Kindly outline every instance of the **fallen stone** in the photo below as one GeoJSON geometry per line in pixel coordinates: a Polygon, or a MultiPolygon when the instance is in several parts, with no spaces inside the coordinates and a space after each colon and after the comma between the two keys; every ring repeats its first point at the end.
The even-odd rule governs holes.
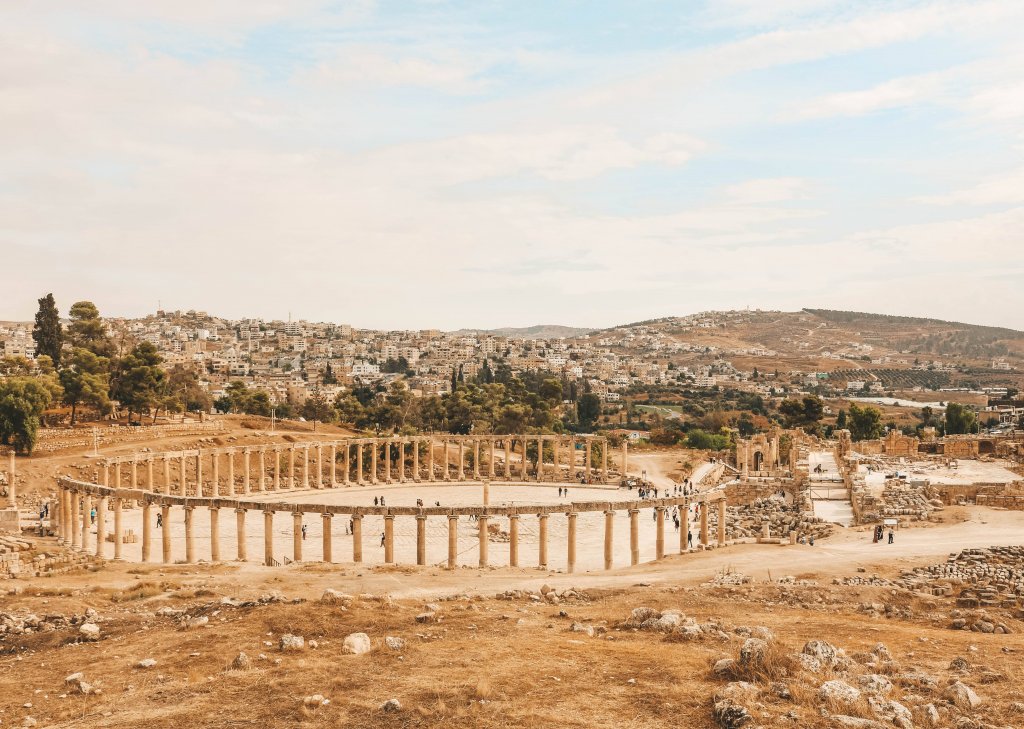
{"type": "Polygon", "coordinates": [[[342,650],[342,654],[359,655],[367,653],[371,650],[371,643],[367,634],[361,632],[348,635],[344,640],[342,650]]]}

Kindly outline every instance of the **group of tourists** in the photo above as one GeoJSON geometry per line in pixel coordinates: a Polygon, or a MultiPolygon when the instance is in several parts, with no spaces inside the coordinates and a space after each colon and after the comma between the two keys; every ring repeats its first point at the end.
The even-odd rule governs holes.
{"type": "MultiPolygon", "coordinates": [[[[885,535],[885,527],[882,525],[876,525],[874,529],[873,543],[883,542],[885,535]]],[[[888,534],[888,544],[894,544],[894,530],[890,527],[888,534]]]]}

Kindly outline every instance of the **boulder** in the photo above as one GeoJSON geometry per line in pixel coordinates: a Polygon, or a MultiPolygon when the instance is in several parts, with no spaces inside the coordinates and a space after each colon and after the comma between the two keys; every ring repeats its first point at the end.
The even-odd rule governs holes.
{"type": "Polygon", "coordinates": [[[240,652],[232,662],[230,666],[232,670],[248,670],[252,668],[252,662],[248,655],[244,652],[240,652]]]}
{"type": "Polygon", "coordinates": [[[285,652],[302,651],[305,647],[305,642],[304,637],[290,634],[285,634],[280,638],[279,645],[281,651],[285,652]]]}
{"type": "Polygon", "coordinates": [[[79,634],[84,640],[95,641],[99,640],[100,636],[100,628],[96,623],[90,622],[86,622],[81,625],[79,629],[79,634]]]}
{"type": "Polygon", "coordinates": [[[737,729],[753,721],[753,718],[747,709],[741,705],[730,699],[725,699],[714,704],[713,710],[715,718],[720,726],[724,729],[737,729]]]}
{"type": "Polygon", "coordinates": [[[371,650],[371,643],[367,634],[359,632],[348,635],[344,640],[342,650],[343,654],[359,655],[367,653],[371,650]]]}
{"type": "Polygon", "coordinates": [[[325,590],[320,599],[321,604],[340,605],[350,605],[354,599],[352,595],[329,588],[325,590]]]}
{"type": "Polygon", "coordinates": [[[406,640],[402,638],[393,636],[385,636],[385,644],[388,649],[395,651],[403,651],[406,647],[406,640]]]}
{"type": "Polygon", "coordinates": [[[885,676],[878,674],[867,674],[859,677],[858,682],[862,690],[869,694],[878,695],[885,695],[891,692],[893,687],[892,682],[885,676]]]}
{"type": "Polygon", "coordinates": [[[739,653],[739,661],[741,665],[748,666],[753,666],[760,665],[763,661],[768,648],[767,642],[758,638],[749,638],[744,641],[739,653]]]}
{"type": "Polygon", "coordinates": [[[982,703],[981,698],[967,685],[959,681],[956,681],[943,692],[943,697],[951,702],[958,708],[963,711],[969,711],[978,708],[982,703]]]}
{"type": "Polygon", "coordinates": [[[380,707],[381,710],[387,712],[397,712],[401,710],[401,706],[400,702],[396,699],[392,698],[382,704],[380,707]]]}
{"type": "Polygon", "coordinates": [[[830,680],[822,684],[818,692],[818,696],[820,700],[831,705],[846,706],[853,704],[860,700],[861,692],[856,688],[841,680],[830,680]]]}

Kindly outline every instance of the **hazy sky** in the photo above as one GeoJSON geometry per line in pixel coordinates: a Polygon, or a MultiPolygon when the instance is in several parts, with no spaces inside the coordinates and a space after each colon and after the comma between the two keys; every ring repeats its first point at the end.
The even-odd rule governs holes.
{"type": "Polygon", "coordinates": [[[229,316],[294,317],[384,328],[481,327],[551,323],[598,326],[714,308],[836,308],[921,315],[1024,328],[1024,1],[935,2],[798,0],[500,2],[253,0],[50,0],[0,3],[0,319],[32,317],[38,297],[53,290],[61,310],[85,297],[113,316],[191,307],[229,316]]]}

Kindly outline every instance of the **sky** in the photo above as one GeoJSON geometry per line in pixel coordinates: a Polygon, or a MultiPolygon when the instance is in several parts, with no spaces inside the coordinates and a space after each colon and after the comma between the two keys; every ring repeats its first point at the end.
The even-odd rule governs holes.
{"type": "Polygon", "coordinates": [[[283,0],[51,0],[0,3],[0,319],[31,319],[38,298],[52,291],[63,314],[74,300],[92,299],[107,316],[137,316],[163,309],[197,309],[228,317],[296,318],[384,329],[526,326],[541,323],[595,327],[706,310],[828,308],[923,316],[1024,329],[1024,2],[1014,0],[840,2],[835,0],[605,1],[283,0]]]}

